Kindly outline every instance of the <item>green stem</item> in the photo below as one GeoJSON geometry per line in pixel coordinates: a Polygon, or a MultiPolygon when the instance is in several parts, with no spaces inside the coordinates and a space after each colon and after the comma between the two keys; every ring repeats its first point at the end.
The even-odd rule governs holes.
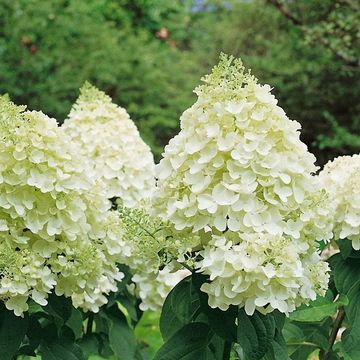
{"type": "Polygon", "coordinates": [[[222,360],[229,360],[230,358],[232,343],[227,341],[225,341],[224,347],[223,356],[222,360]]]}
{"type": "Polygon", "coordinates": [[[179,262],[182,266],[188,270],[193,273],[194,271],[194,269],[190,267],[190,266],[185,263],[181,262],[179,262]]]}
{"type": "Polygon", "coordinates": [[[90,335],[92,332],[93,325],[94,319],[94,313],[91,312],[89,315],[86,328],[86,335],[90,335]]]}
{"type": "Polygon", "coordinates": [[[305,341],[301,341],[303,342],[287,342],[286,344],[289,346],[300,346],[298,345],[312,346],[316,348],[318,348],[318,344],[316,344],[311,342],[305,341]]]}
{"type": "Polygon", "coordinates": [[[328,348],[323,354],[321,357],[321,360],[328,360],[337,336],[339,330],[341,326],[345,316],[345,311],[343,307],[340,307],[334,322],[334,325],[331,332],[329,339],[329,343],[328,348]]]}
{"type": "Polygon", "coordinates": [[[155,235],[148,230],[138,221],[136,219],[129,216],[128,216],[130,219],[132,221],[137,225],[151,237],[155,240],[156,240],[155,235]]]}

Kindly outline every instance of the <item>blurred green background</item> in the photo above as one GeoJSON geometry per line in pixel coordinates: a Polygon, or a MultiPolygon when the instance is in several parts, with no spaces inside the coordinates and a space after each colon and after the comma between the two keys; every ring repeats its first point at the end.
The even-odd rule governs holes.
{"type": "Polygon", "coordinates": [[[87,80],[104,90],[120,105],[126,108],[139,127],[145,141],[150,144],[158,160],[164,146],[177,132],[181,113],[194,102],[195,97],[192,91],[201,78],[218,60],[221,51],[240,57],[262,83],[269,83],[290,118],[298,120],[303,126],[302,138],[316,155],[320,165],[336,156],[360,151],[360,45],[360,4],[358,0],[235,0],[231,1],[177,0],[0,0],[0,93],[8,93],[15,102],[28,105],[30,109],[42,110],[62,122],[78,95],[78,89],[87,80]]]}

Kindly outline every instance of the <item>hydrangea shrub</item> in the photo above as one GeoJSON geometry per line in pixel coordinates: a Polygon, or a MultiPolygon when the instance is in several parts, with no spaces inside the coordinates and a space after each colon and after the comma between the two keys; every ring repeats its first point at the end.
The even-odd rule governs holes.
{"type": "Polygon", "coordinates": [[[180,132],[169,143],[159,164],[155,167],[152,156],[125,110],[112,103],[109,97],[89,84],[85,85],[64,126],[59,128],[55,119],[13,104],[7,97],[0,97],[0,323],[2,360],[22,359],[26,356],[41,356],[42,360],[63,359],[85,360],[96,354],[104,358],[133,360],[153,358],[157,360],[198,359],[304,360],[317,355],[320,359],[358,359],[360,346],[358,303],[360,296],[360,249],[359,155],[341,157],[326,165],[318,175],[314,157],[299,138],[300,124],[288,118],[277,102],[269,85],[260,85],[238,60],[222,55],[219,63],[196,90],[197,102],[182,114],[180,132]],[[136,339],[134,331],[145,310],[161,310],[160,328],[164,343],[156,354],[149,355],[148,345],[136,339]]]}
{"type": "Polygon", "coordinates": [[[221,359],[287,359],[302,360],[316,355],[323,359],[357,359],[360,346],[358,329],[360,324],[356,311],[360,294],[358,241],[360,215],[357,210],[358,190],[358,156],[336,160],[317,175],[314,157],[299,138],[300,125],[295,121],[290,120],[278,105],[269,85],[260,85],[250,73],[246,72],[241,62],[224,55],[211,74],[203,78],[204,84],[194,90],[199,99],[181,116],[181,132],[170,141],[157,168],[158,183],[153,202],[153,213],[171,224],[179,231],[188,230],[199,236],[199,242],[186,255],[185,262],[194,269],[192,276],[183,280],[171,291],[164,304],[160,324],[165,343],[154,359],[192,357],[195,350],[198,357],[221,359]],[[340,327],[346,328],[339,342],[340,327]],[[336,241],[348,237],[352,242],[336,241]]]}

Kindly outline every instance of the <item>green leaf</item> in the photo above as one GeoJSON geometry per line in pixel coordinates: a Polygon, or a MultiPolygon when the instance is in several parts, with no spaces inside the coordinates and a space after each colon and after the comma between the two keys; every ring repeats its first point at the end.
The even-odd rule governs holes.
{"type": "Polygon", "coordinates": [[[342,336],[341,347],[340,347],[342,355],[345,357],[347,356],[350,359],[356,360],[360,359],[360,339],[359,332],[355,330],[351,329],[347,329],[343,334],[342,336]]]}
{"type": "Polygon", "coordinates": [[[345,311],[348,321],[348,322],[351,326],[355,326],[359,328],[359,332],[360,334],[360,306],[359,308],[360,300],[360,283],[358,283],[353,287],[352,287],[348,293],[348,297],[349,301],[348,306],[345,307],[345,311]]]}
{"type": "Polygon", "coordinates": [[[0,308],[0,352],[1,360],[11,360],[16,353],[20,347],[26,333],[28,326],[28,318],[26,314],[23,318],[15,316],[13,312],[6,309],[3,303],[1,303],[0,308]]]}
{"type": "Polygon", "coordinates": [[[327,317],[334,316],[340,306],[345,306],[348,304],[348,300],[347,296],[342,294],[335,302],[330,299],[325,297],[319,297],[315,300],[310,302],[309,306],[304,305],[299,308],[290,315],[290,319],[294,321],[305,322],[316,322],[321,321],[327,317]]]}
{"type": "Polygon", "coordinates": [[[273,340],[272,339],[270,348],[264,358],[264,360],[290,360],[290,358],[286,350],[286,347],[285,347],[281,344],[275,340],[273,340]]]}
{"type": "Polygon", "coordinates": [[[296,341],[298,342],[303,340],[304,338],[304,334],[300,327],[296,325],[290,321],[287,321],[285,324],[282,332],[285,340],[288,343],[292,343],[290,342],[296,341]]]}
{"type": "Polygon", "coordinates": [[[59,342],[45,343],[42,344],[40,354],[41,352],[41,359],[44,360],[84,360],[84,358],[81,349],[77,345],[73,343],[65,342],[59,340],[59,342]]]}
{"type": "Polygon", "coordinates": [[[344,260],[345,259],[347,258],[353,253],[352,242],[346,239],[344,240],[338,241],[339,251],[340,249],[340,254],[344,260]]]}
{"type": "Polygon", "coordinates": [[[146,349],[142,348],[137,348],[134,360],[149,360],[151,359],[146,352],[146,349]]]}
{"type": "Polygon", "coordinates": [[[108,319],[103,311],[98,312],[100,313],[94,315],[94,319],[97,333],[101,333],[107,335],[108,335],[109,331],[109,323],[108,319]]]}
{"type": "Polygon", "coordinates": [[[83,330],[83,320],[82,313],[78,310],[74,308],[72,308],[71,315],[67,321],[66,320],[66,325],[70,327],[74,333],[76,339],[80,338],[82,334],[83,330]]]}
{"type": "Polygon", "coordinates": [[[119,360],[127,360],[134,359],[136,350],[136,341],[135,337],[134,332],[129,326],[126,317],[118,308],[116,304],[110,308],[106,310],[106,314],[109,320],[109,343],[111,348],[119,360]]]}
{"type": "Polygon", "coordinates": [[[288,350],[293,360],[302,360],[307,359],[309,355],[317,349],[328,349],[328,339],[330,331],[333,325],[332,318],[328,318],[320,323],[296,322],[291,322],[288,318],[284,327],[283,332],[288,350]]]}
{"type": "Polygon", "coordinates": [[[136,325],[139,321],[141,319],[142,313],[140,309],[139,311],[139,303],[136,298],[133,297],[128,294],[119,294],[117,298],[117,301],[125,308],[131,319],[133,324],[136,325]]]}
{"type": "Polygon", "coordinates": [[[30,316],[29,321],[29,326],[28,328],[27,335],[29,342],[30,347],[34,350],[39,347],[42,337],[42,332],[43,330],[38,319],[34,316],[30,316]]]}
{"type": "Polygon", "coordinates": [[[347,333],[348,331],[347,329],[342,335],[342,340],[334,344],[333,349],[341,355],[341,359],[346,360],[355,360],[359,359],[360,354],[358,341],[353,341],[354,339],[346,339],[348,335],[347,333]],[[345,345],[345,342],[347,342],[350,340],[350,346],[349,348],[349,343],[345,345]]]}
{"type": "Polygon", "coordinates": [[[360,298],[360,259],[356,257],[350,257],[345,260],[338,261],[334,269],[334,276],[335,284],[338,290],[347,294],[349,301],[348,305],[344,307],[346,316],[347,325],[347,329],[342,336],[341,344],[337,347],[344,357],[348,357],[351,359],[356,359],[360,358],[360,310],[359,306],[360,298]]]}
{"type": "Polygon", "coordinates": [[[259,360],[267,353],[271,346],[275,335],[276,323],[273,314],[264,315],[256,311],[252,316],[248,316],[242,308],[238,315],[238,322],[237,339],[244,351],[247,360],[259,360]]]}
{"type": "Polygon", "coordinates": [[[360,310],[359,306],[360,300],[360,283],[357,283],[356,286],[353,286],[348,293],[349,303],[347,307],[345,307],[345,311],[347,319],[347,329],[342,336],[342,340],[341,353],[348,356],[352,359],[360,359],[360,310]]]}
{"type": "Polygon", "coordinates": [[[236,330],[237,332],[236,320],[238,313],[238,306],[230,306],[227,311],[223,311],[217,308],[211,308],[208,303],[208,295],[200,290],[201,286],[208,279],[202,275],[194,274],[192,277],[193,281],[193,285],[197,292],[200,300],[200,308],[196,315],[194,319],[197,322],[204,322],[208,323],[212,330],[218,335],[225,340],[229,342],[236,342],[236,330]]]}
{"type": "Polygon", "coordinates": [[[289,321],[287,321],[283,329],[282,333],[283,335],[290,355],[294,353],[299,347],[304,345],[305,337],[305,336],[303,332],[300,327],[294,324],[289,321]]]}
{"type": "Polygon", "coordinates": [[[280,332],[282,332],[282,330],[285,324],[285,322],[287,318],[285,314],[280,312],[281,311],[275,310],[270,314],[272,315],[275,321],[275,325],[276,329],[280,332]]]}
{"type": "Polygon", "coordinates": [[[193,282],[193,275],[184,279],[174,287],[167,297],[163,306],[160,321],[160,330],[164,340],[168,339],[185,325],[193,321],[195,315],[198,311],[200,307],[200,300],[198,291],[193,282]]]}
{"type": "Polygon", "coordinates": [[[236,341],[236,325],[235,323],[238,311],[238,307],[232,306],[226,311],[211,308],[208,304],[208,296],[200,290],[201,285],[206,281],[207,277],[197,274],[192,274],[177,285],[170,293],[165,301],[160,320],[160,327],[162,335],[165,340],[169,339],[174,333],[187,324],[195,321],[208,323],[212,330],[218,335],[224,339],[231,342],[236,341]]]}
{"type": "Polygon", "coordinates": [[[271,345],[269,349],[264,358],[264,360],[290,360],[288,353],[285,339],[283,335],[283,329],[285,324],[285,320],[286,316],[282,313],[276,310],[267,316],[273,316],[275,321],[275,334],[274,338],[271,342],[271,345]]]}
{"type": "Polygon", "coordinates": [[[232,342],[236,341],[236,333],[237,329],[236,324],[236,319],[238,312],[238,307],[232,306],[227,311],[223,311],[217,308],[211,308],[206,302],[206,307],[202,306],[201,308],[202,312],[206,314],[208,318],[208,322],[212,330],[218,335],[225,340],[232,342]]]}
{"type": "Polygon", "coordinates": [[[213,359],[215,360],[219,359],[223,360],[225,351],[225,346],[228,346],[228,353],[230,356],[231,347],[231,343],[226,343],[226,341],[221,337],[216,334],[214,334],[209,341],[209,342],[207,346],[207,351],[208,359],[213,359]]]}
{"type": "Polygon", "coordinates": [[[137,325],[135,329],[135,334],[139,344],[141,355],[147,359],[153,359],[157,351],[163,344],[163,339],[160,333],[159,328],[159,324],[160,314],[157,312],[153,312],[147,311],[141,319],[137,325]]]}
{"type": "Polygon", "coordinates": [[[52,316],[54,324],[57,326],[59,332],[63,326],[70,317],[72,312],[72,306],[71,299],[63,296],[57,296],[54,294],[50,294],[48,301],[48,305],[45,308],[48,314],[52,316]]]}
{"type": "Polygon", "coordinates": [[[155,356],[154,360],[202,360],[208,360],[214,357],[209,357],[209,350],[208,345],[212,338],[210,328],[207,324],[194,322],[186,325],[178,331],[162,346],[155,356]]]}
{"type": "Polygon", "coordinates": [[[100,345],[98,335],[93,333],[92,334],[86,335],[79,340],[79,345],[81,348],[84,354],[86,359],[91,355],[100,353],[99,352],[100,345]]]}
{"type": "MultiPolygon", "coordinates": [[[[289,354],[293,360],[301,360],[308,359],[309,355],[319,348],[320,349],[321,347],[318,340],[315,336],[315,334],[318,338],[322,330],[323,324],[295,323],[290,321],[290,319],[287,319],[282,332],[284,336],[289,354]]],[[[328,346],[328,330],[320,339],[321,344],[326,347],[328,346]]]]}
{"type": "Polygon", "coordinates": [[[58,296],[55,294],[49,294],[48,304],[46,308],[50,314],[52,314],[56,315],[61,318],[66,322],[70,317],[72,312],[72,303],[70,298],[66,298],[63,296],[58,296]]]}
{"type": "Polygon", "coordinates": [[[353,286],[360,282],[360,259],[348,258],[345,260],[341,260],[337,259],[336,263],[333,270],[334,276],[335,285],[339,293],[347,294],[348,290],[349,292],[353,286]]]}
{"type": "MultiPolygon", "coordinates": [[[[61,333],[59,337],[54,337],[55,329],[49,329],[50,334],[44,338],[41,343],[40,352],[42,360],[85,360],[81,348],[75,343],[74,334],[70,328],[65,327],[61,329],[61,333]]],[[[55,325],[51,325],[52,327],[55,325]]]]}
{"type": "Polygon", "coordinates": [[[31,299],[28,301],[28,305],[29,307],[28,312],[30,315],[34,314],[38,313],[37,314],[41,313],[40,317],[41,316],[44,316],[44,318],[47,314],[44,307],[35,302],[31,299]]]}

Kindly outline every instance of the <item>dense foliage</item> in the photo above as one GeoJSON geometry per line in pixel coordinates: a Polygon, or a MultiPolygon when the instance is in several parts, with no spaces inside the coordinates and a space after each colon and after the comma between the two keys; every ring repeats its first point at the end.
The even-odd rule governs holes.
{"type": "Polygon", "coordinates": [[[316,155],[319,162],[324,163],[335,156],[359,151],[360,146],[358,134],[360,126],[358,101],[360,89],[358,52],[359,46],[359,14],[357,2],[352,0],[280,1],[260,0],[249,1],[235,0],[229,1],[215,0],[201,1],[183,0],[173,1],[135,0],[108,1],[102,0],[76,1],[3,0],[0,5],[0,92],[9,94],[12,99],[63,121],[76,97],[79,89],[87,79],[102,88],[119,104],[125,107],[140,129],[144,139],[152,148],[158,160],[165,143],[177,132],[179,115],[195,100],[191,92],[200,76],[208,71],[217,60],[220,50],[242,58],[246,66],[253,68],[253,73],[274,86],[276,96],[291,118],[297,119],[303,126],[302,138],[316,155]]]}

